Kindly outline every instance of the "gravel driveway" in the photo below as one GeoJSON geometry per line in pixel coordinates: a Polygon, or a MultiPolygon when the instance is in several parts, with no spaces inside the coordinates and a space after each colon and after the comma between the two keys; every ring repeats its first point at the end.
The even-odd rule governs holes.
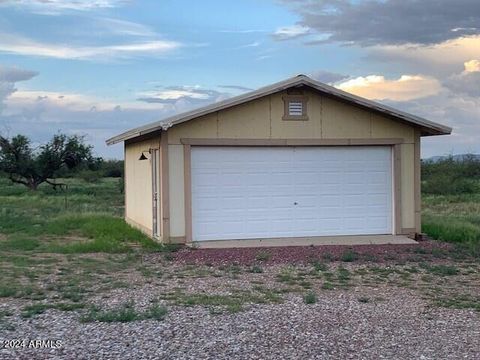
{"type": "Polygon", "coordinates": [[[406,290],[396,291],[380,290],[374,292],[371,296],[381,296],[387,300],[369,303],[358,302],[356,293],[336,293],[320,297],[316,304],[305,305],[299,296],[292,296],[282,304],[268,305],[254,305],[244,312],[222,315],[211,315],[208,310],[201,308],[173,308],[162,323],[152,320],[118,324],[93,323],[80,325],[75,317],[58,311],[50,311],[37,317],[34,321],[24,321],[13,337],[20,339],[62,339],[62,348],[53,350],[21,349],[14,351],[2,350],[0,357],[4,359],[49,359],[53,358],[70,359],[153,359],[157,358],[180,359],[279,359],[283,358],[300,359],[344,358],[353,359],[479,359],[480,319],[478,312],[467,310],[428,309],[426,303],[406,290]]]}
{"type": "Polygon", "coordinates": [[[306,266],[288,269],[304,276],[302,280],[308,289],[299,290],[297,280],[290,279],[285,283],[279,282],[279,274],[285,271],[285,265],[264,265],[261,273],[253,273],[242,267],[235,275],[222,276],[212,271],[210,275],[194,276],[202,271],[190,266],[185,271],[182,265],[170,265],[168,274],[159,279],[152,278],[147,281],[132,272],[128,273],[129,288],[120,288],[97,294],[88,300],[92,303],[113,307],[128,300],[140,309],[156,298],[169,309],[164,320],[143,320],[120,323],[91,322],[82,323],[78,312],[68,312],[52,309],[31,318],[21,318],[20,311],[26,300],[3,300],[0,309],[9,308],[15,312],[9,319],[13,330],[0,330],[0,340],[27,339],[61,340],[61,347],[48,349],[24,348],[0,350],[0,359],[262,359],[480,359],[480,312],[472,308],[458,309],[433,305],[436,295],[426,295],[431,286],[434,294],[441,296],[440,288],[458,291],[469,290],[478,301],[478,264],[465,265],[456,276],[440,276],[428,275],[421,269],[411,277],[405,275],[412,265],[385,265],[381,268],[363,264],[350,264],[330,265],[328,271],[335,275],[340,267],[351,275],[347,285],[326,290],[320,286],[327,274],[311,277],[312,270],[306,266]],[[291,291],[285,291],[280,302],[248,303],[239,312],[213,311],[211,307],[199,305],[181,306],[164,295],[180,289],[188,293],[217,294],[229,293],[234,289],[249,289],[253,285],[268,287],[283,286],[291,291]],[[304,298],[306,290],[317,293],[316,303],[306,304],[304,298]],[[398,282],[401,277],[410,279],[408,283],[398,282]],[[378,274],[384,274],[382,282],[378,274]]]}

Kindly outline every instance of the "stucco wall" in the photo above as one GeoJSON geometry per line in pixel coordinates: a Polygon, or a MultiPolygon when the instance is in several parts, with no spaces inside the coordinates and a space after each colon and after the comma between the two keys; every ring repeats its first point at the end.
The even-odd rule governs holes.
{"type": "Polygon", "coordinates": [[[147,155],[150,159],[141,161],[140,158],[142,151],[148,152],[150,149],[159,148],[159,137],[146,140],[125,144],[125,218],[130,224],[140,229],[150,236],[152,235],[152,184],[151,161],[151,156],[147,155]]]}
{"type": "Polygon", "coordinates": [[[169,156],[171,160],[169,166],[171,228],[172,236],[185,236],[184,195],[184,169],[181,138],[232,138],[255,139],[283,139],[288,138],[299,139],[303,138],[318,139],[375,138],[402,138],[401,153],[401,187],[402,229],[419,229],[419,209],[416,214],[414,178],[415,180],[415,140],[419,144],[419,135],[412,126],[388,118],[330,98],[320,96],[312,91],[307,91],[308,101],[307,105],[308,121],[288,121],[282,120],[284,109],[282,96],[287,93],[279,93],[177,125],[168,130],[169,156]]]}

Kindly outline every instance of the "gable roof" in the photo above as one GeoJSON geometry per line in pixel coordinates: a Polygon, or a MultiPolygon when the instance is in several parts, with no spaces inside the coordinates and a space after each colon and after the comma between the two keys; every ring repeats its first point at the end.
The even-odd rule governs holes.
{"type": "Polygon", "coordinates": [[[313,88],[323,94],[337,99],[387,116],[396,120],[401,121],[420,128],[422,132],[422,136],[451,134],[451,128],[405,112],[387,106],[346,92],[312,79],[305,75],[299,75],[271,85],[203,107],[179,114],[139,127],[130,130],[106,140],[107,145],[110,145],[157,131],[162,130],[164,131],[171,127],[190,120],[218,111],[241,104],[266,96],[294,87],[305,86],[313,88]]]}

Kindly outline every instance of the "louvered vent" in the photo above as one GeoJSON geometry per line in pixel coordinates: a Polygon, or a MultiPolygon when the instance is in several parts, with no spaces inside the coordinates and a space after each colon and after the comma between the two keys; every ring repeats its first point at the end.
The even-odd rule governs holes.
{"type": "Polygon", "coordinates": [[[301,101],[289,101],[288,106],[288,115],[291,116],[302,116],[303,114],[303,102],[301,101]]]}

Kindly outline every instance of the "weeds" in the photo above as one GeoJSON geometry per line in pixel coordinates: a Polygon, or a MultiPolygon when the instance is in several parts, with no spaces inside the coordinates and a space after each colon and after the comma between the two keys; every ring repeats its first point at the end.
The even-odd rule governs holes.
{"type": "Polygon", "coordinates": [[[167,313],[167,309],[164,307],[156,303],[154,304],[143,312],[136,311],[132,302],[127,302],[116,308],[108,310],[102,310],[97,307],[92,306],[86,314],[81,319],[82,322],[94,322],[94,321],[111,323],[114,322],[129,322],[150,319],[159,320],[163,320],[167,313]]]}
{"type": "Polygon", "coordinates": [[[358,259],[358,255],[355,251],[351,250],[346,250],[341,256],[341,261],[346,262],[353,262],[357,260],[358,259]]]}
{"type": "Polygon", "coordinates": [[[440,264],[442,265],[432,265],[434,266],[424,265],[424,266],[427,271],[428,272],[435,275],[442,276],[451,276],[459,274],[459,270],[454,266],[450,265],[444,265],[440,264]]]}
{"type": "Polygon", "coordinates": [[[332,290],[334,289],[334,285],[330,282],[326,281],[322,284],[322,287],[321,288],[325,290],[332,290]]]}
{"type": "Polygon", "coordinates": [[[438,297],[434,300],[434,304],[438,306],[443,307],[459,309],[472,309],[480,312],[480,298],[469,295],[463,294],[465,295],[458,295],[450,297],[438,297]]]}
{"type": "Polygon", "coordinates": [[[311,263],[313,267],[316,272],[321,272],[326,271],[328,270],[328,266],[323,262],[316,260],[315,260],[311,262],[311,263]]]}
{"type": "Polygon", "coordinates": [[[308,292],[304,297],[304,303],[307,304],[313,304],[317,302],[317,297],[315,293],[313,292],[308,292]]]}
{"type": "Polygon", "coordinates": [[[263,268],[259,267],[261,266],[255,265],[251,267],[250,270],[251,273],[263,273],[263,268]]]}
{"type": "Polygon", "coordinates": [[[57,309],[63,311],[72,311],[84,308],[85,304],[75,303],[77,304],[67,303],[37,303],[30,305],[26,306],[22,309],[21,316],[24,318],[30,318],[42,314],[49,309],[57,309]]]}
{"type": "Polygon", "coordinates": [[[266,261],[270,260],[271,256],[272,255],[268,252],[264,250],[259,250],[261,251],[258,251],[255,257],[256,260],[259,261],[266,261]]]}

